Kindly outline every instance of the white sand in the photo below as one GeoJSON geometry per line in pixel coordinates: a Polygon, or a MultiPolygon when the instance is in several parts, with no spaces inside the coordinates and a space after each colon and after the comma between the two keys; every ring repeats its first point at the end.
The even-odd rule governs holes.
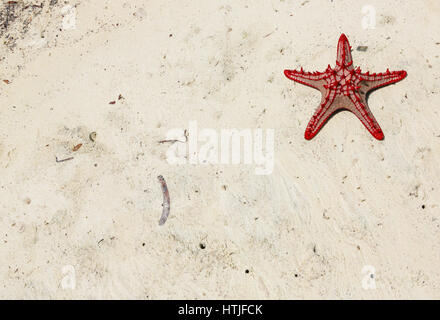
{"type": "Polygon", "coordinates": [[[439,90],[440,6],[438,0],[410,1],[369,1],[376,11],[376,28],[363,29],[362,3],[347,0],[273,1],[119,1],[89,0],[67,1],[76,7],[76,29],[70,29],[61,1],[53,6],[46,0],[41,12],[18,3],[17,16],[2,33],[1,78],[11,83],[0,82],[0,298],[131,298],[138,299],[181,298],[253,298],[261,299],[324,298],[440,298],[440,166],[439,90]],[[385,141],[376,141],[353,114],[345,111],[334,116],[311,142],[303,138],[305,128],[320,100],[319,92],[285,79],[282,69],[322,70],[335,63],[337,39],[344,31],[353,47],[353,62],[365,71],[407,70],[407,79],[371,94],[368,104],[385,133],[385,141]],[[255,175],[253,165],[169,165],[165,159],[169,144],[157,144],[173,128],[187,128],[190,121],[197,121],[199,128],[275,129],[275,167],[271,175],[255,175]],[[171,198],[171,214],[164,226],[158,226],[163,198],[157,178],[160,173],[167,179],[171,198]],[[97,131],[96,143],[89,141],[88,134],[97,131]],[[63,163],[55,163],[55,158],[75,157],[63,163]],[[374,279],[368,280],[369,266],[375,269],[374,279]],[[355,50],[359,45],[368,46],[366,53],[355,50]],[[71,149],[80,142],[84,145],[75,153],[71,149]],[[28,30],[23,30],[23,23],[30,18],[28,30]]]}

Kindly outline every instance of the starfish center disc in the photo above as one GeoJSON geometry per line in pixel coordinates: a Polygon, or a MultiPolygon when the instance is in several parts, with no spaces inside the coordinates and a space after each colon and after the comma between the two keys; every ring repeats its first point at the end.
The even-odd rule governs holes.
{"type": "Polygon", "coordinates": [[[342,67],[337,69],[332,69],[327,71],[329,75],[327,79],[327,85],[325,85],[325,88],[336,91],[336,94],[342,94],[348,96],[353,92],[359,88],[358,83],[359,85],[360,79],[356,75],[354,71],[342,67]]]}

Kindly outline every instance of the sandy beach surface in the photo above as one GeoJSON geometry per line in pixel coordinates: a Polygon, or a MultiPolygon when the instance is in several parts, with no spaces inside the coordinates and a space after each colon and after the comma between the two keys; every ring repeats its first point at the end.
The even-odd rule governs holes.
{"type": "Polygon", "coordinates": [[[0,299],[358,299],[440,299],[440,103],[439,87],[440,67],[440,3],[435,0],[411,1],[286,0],[254,1],[184,1],[27,0],[2,2],[0,17],[0,195],[0,299]],[[352,112],[341,112],[334,116],[311,142],[304,139],[304,131],[320,100],[320,92],[286,79],[282,70],[302,67],[308,71],[322,71],[335,64],[337,40],[345,32],[352,46],[354,64],[366,71],[407,70],[407,79],[370,94],[369,106],[385,133],[384,141],[375,140],[352,112]],[[202,132],[220,133],[225,129],[274,131],[273,168],[264,174],[256,174],[256,162],[222,163],[189,162],[179,165],[168,162],[171,148],[185,148],[196,140],[198,151],[203,145],[191,126],[202,132]],[[170,214],[165,224],[159,226],[163,203],[159,174],[166,180],[171,200],[170,214]],[[175,128],[184,134],[175,142],[166,142],[175,128]]]}

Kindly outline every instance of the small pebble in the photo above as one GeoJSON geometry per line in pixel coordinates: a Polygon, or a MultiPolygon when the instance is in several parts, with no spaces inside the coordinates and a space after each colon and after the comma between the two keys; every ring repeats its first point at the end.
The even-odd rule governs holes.
{"type": "Polygon", "coordinates": [[[358,46],[357,48],[357,52],[358,51],[364,52],[367,51],[368,47],[369,46],[358,46]]]}

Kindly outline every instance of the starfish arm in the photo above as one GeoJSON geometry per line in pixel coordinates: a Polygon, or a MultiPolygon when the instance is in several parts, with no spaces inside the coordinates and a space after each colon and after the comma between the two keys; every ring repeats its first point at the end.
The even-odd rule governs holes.
{"type": "Polygon", "coordinates": [[[337,66],[346,68],[347,69],[352,70],[353,68],[353,62],[351,52],[351,47],[347,38],[344,33],[342,34],[339,39],[338,43],[337,52],[337,58],[336,62],[337,66]]]}
{"type": "Polygon", "coordinates": [[[363,124],[366,128],[375,138],[379,140],[383,140],[384,136],[383,132],[375,118],[366,104],[357,93],[350,95],[349,97],[355,108],[348,109],[353,112],[363,124]]]}
{"type": "Polygon", "coordinates": [[[381,73],[375,74],[377,73],[370,74],[369,72],[360,74],[360,78],[368,88],[368,90],[372,90],[381,87],[400,81],[407,76],[407,72],[402,70],[403,71],[392,71],[392,73],[388,69],[385,73],[381,73]]]}
{"type": "Polygon", "coordinates": [[[321,128],[326,122],[327,120],[336,109],[333,105],[334,100],[336,95],[336,91],[332,90],[324,98],[324,95],[320,105],[315,112],[308,124],[305,133],[305,139],[310,140],[318,133],[321,128]]]}
{"type": "Polygon", "coordinates": [[[301,71],[293,70],[284,70],[284,72],[285,76],[291,80],[292,80],[301,84],[306,85],[319,90],[322,85],[322,80],[326,77],[326,73],[314,72],[304,72],[301,67],[301,71]]]}

